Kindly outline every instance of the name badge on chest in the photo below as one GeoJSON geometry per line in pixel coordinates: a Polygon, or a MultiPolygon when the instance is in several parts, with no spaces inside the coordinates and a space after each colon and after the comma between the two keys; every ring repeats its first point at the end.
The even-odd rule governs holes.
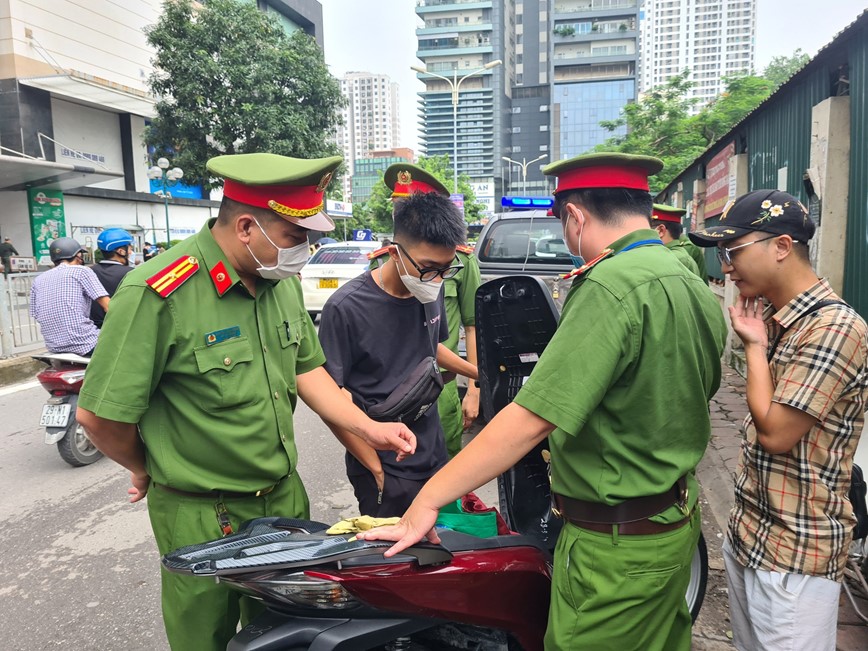
{"type": "Polygon", "coordinates": [[[237,338],[241,336],[240,327],[236,326],[230,327],[205,334],[205,342],[207,346],[211,346],[233,338],[237,338]]]}

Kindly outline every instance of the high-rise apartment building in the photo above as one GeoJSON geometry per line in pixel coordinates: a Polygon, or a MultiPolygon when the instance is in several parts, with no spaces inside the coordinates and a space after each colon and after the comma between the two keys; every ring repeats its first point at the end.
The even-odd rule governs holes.
{"type": "Polygon", "coordinates": [[[617,119],[625,105],[637,98],[637,68],[639,53],[639,0],[552,0],[551,42],[551,72],[552,89],[551,106],[551,160],[573,157],[586,152],[615,134],[600,127],[600,121],[617,119]]]}
{"type": "Polygon", "coordinates": [[[541,173],[541,167],[550,162],[551,89],[550,51],[552,38],[551,25],[550,0],[524,0],[515,3],[515,67],[513,85],[511,89],[511,109],[510,142],[505,155],[509,161],[502,158],[500,162],[506,182],[504,194],[546,194],[550,183],[541,173]]]}
{"type": "Polygon", "coordinates": [[[640,90],[646,90],[664,83],[670,78],[686,69],[691,71],[691,80],[696,84],[691,95],[700,99],[699,106],[715,98],[725,89],[725,77],[753,72],[755,60],[756,0],[645,0],[641,24],[641,38],[642,46],[640,90]]]}
{"type": "Polygon", "coordinates": [[[468,1],[464,0],[417,0],[416,13],[424,24],[416,30],[418,41],[417,57],[423,61],[428,72],[417,76],[426,85],[419,102],[422,121],[422,143],[428,156],[447,154],[453,162],[455,139],[453,130],[457,130],[457,159],[458,173],[467,175],[477,189],[486,188],[478,197],[492,210],[494,206],[494,198],[502,192],[503,182],[501,159],[509,143],[510,115],[510,89],[515,73],[515,0],[468,1]],[[460,83],[457,108],[457,128],[453,113],[453,96],[450,83],[441,77],[460,83]],[[504,65],[485,70],[483,66],[500,58],[504,65]],[[465,75],[475,71],[481,72],[462,80],[465,75]]]}
{"type": "Polygon", "coordinates": [[[457,170],[468,175],[489,210],[494,210],[501,194],[541,194],[551,190],[551,181],[541,174],[541,167],[550,162],[584,153],[613,135],[599,126],[601,121],[616,119],[625,105],[637,99],[639,0],[504,0],[487,2],[462,0],[418,0],[416,12],[425,24],[417,30],[419,56],[429,73],[418,75],[427,87],[421,95],[422,137],[428,155],[453,154],[455,125],[450,84],[436,75],[454,80],[500,58],[504,64],[462,81],[457,112],[457,170]]]}
{"type": "Polygon", "coordinates": [[[391,81],[387,75],[364,72],[349,72],[340,80],[341,90],[347,102],[343,112],[343,124],[339,127],[336,135],[337,143],[341,147],[348,169],[343,181],[344,197],[345,201],[352,201],[352,177],[355,173],[355,160],[369,158],[372,151],[390,150],[400,145],[400,124],[398,94],[398,84],[391,81]]]}

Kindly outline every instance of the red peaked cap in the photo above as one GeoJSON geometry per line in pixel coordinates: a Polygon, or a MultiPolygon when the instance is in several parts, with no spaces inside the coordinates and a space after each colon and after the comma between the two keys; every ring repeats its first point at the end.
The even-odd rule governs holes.
{"type": "Polygon", "coordinates": [[[686,209],[677,208],[662,204],[653,204],[652,218],[659,221],[676,223],[680,224],[682,221],[682,216],[686,213],[686,209]]]}
{"type": "Polygon", "coordinates": [[[619,188],[649,191],[648,177],[659,172],[663,166],[662,161],[654,157],[625,154],[594,153],[556,162],[546,166],[542,170],[545,175],[557,177],[558,181],[555,194],[566,191],[600,188],[619,188]]]}

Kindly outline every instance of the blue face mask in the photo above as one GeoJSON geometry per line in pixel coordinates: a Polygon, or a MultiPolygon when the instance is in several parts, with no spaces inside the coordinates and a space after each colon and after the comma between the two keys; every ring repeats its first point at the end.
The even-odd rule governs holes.
{"type": "MultiPolygon", "coordinates": [[[[569,256],[575,268],[579,268],[584,266],[585,262],[584,258],[580,255],[575,255],[571,253],[568,248],[569,256]]],[[[583,228],[578,237],[578,250],[581,251],[581,237],[583,233],[583,228]]],[[[564,237],[566,241],[566,232],[564,237]]]]}

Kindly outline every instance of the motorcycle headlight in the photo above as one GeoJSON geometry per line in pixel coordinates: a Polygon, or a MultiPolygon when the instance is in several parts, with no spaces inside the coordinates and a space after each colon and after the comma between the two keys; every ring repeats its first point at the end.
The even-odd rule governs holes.
{"type": "Polygon", "coordinates": [[[362,604],[341,586],[339,582],[308,575],[303,572],[288,574],[280,572],[272,572],[252,577],[247,576],[243,580],[224,576],[223,581],[237,586],[244,592],[268,601],[274,601],[296,607],[320,609],[339,609],[343,610],[357,607],[362,604]]]}

